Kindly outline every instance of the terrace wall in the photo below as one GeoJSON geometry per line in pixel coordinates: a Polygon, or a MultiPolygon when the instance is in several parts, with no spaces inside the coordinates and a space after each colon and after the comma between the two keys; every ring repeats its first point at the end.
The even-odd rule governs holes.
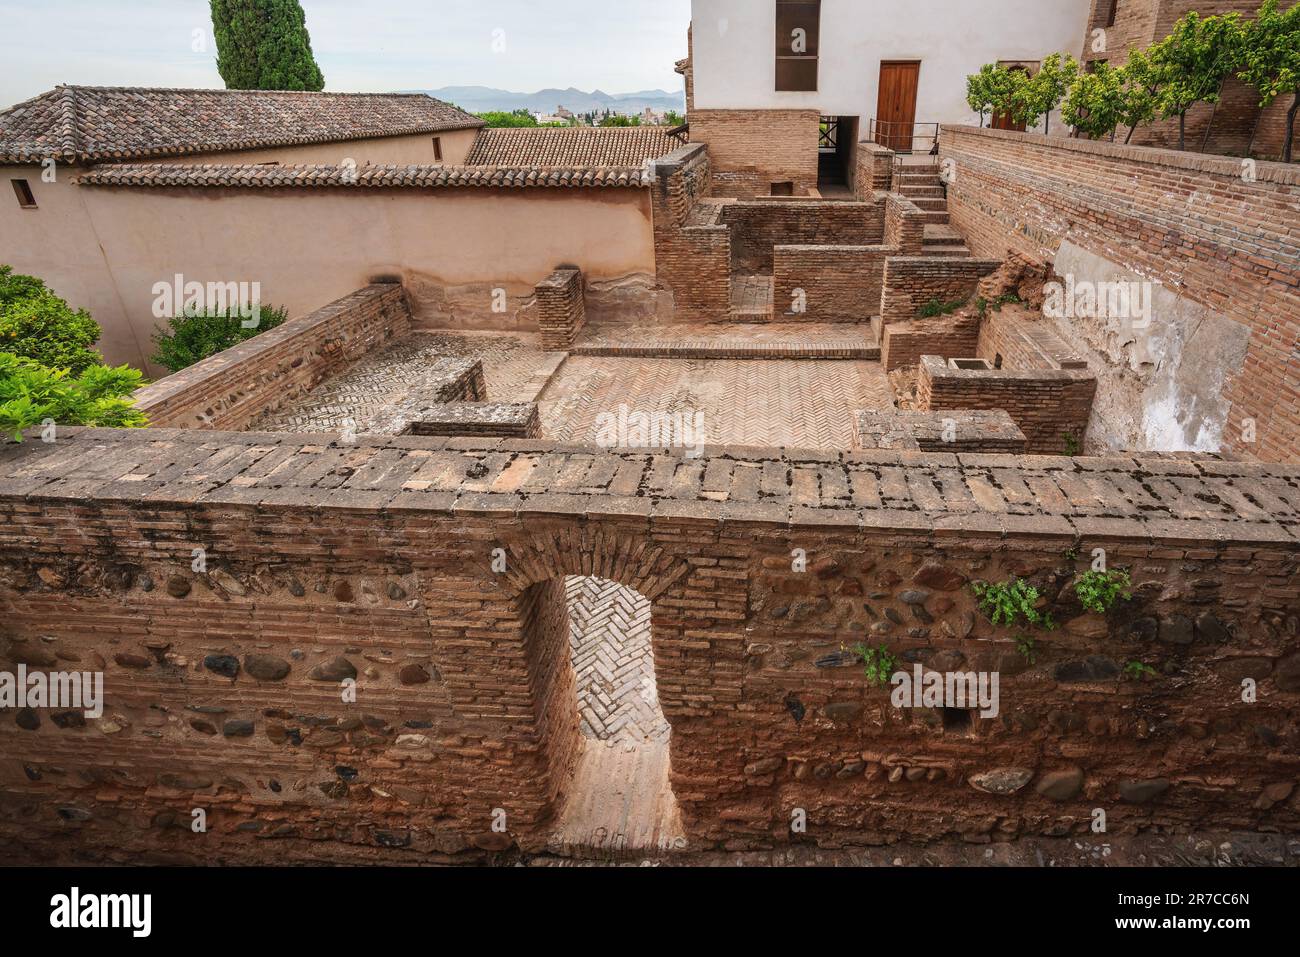
{"type": "Polygon", "coordinates": [[[673,292],[673,316],[681,320],[724,321],[730,316],[731,304],[730,286],[732,243],[730,232],[721,221],[721,207],[703,201],[712,193],[712,169],[709,152],[701,146],[692,146],[676,151],[655,164],[656,176],[652,191],[654,215],[655,273],[658,283],[673,292]]]}
{"type": "Polygon", "coordinates": [[[975,295],[980,279],[997,269],[999,260],[949,257],[900,256],[886,261],[880,312],[883,323],[902,322],[916,319],[923,308],[934,300],[942,303],[965,302],[975,295]]]}
{"type": "Polygon", "coordinates": [[[260,416],[302,396],[371,351],[407,335],[412,321],[401,285],[372,284],[310,314],[293,319],[135,392],[135,406],[148,415],[151,426],[162,428],[193,428],[238,431],[260,416]]]}
{"type": "Polygon", "coordinates": [[[977,314],[970,314],[919,319],[882,325],[881,362],[886,372],[909,366],[918,366],[924,354],[947,358],[977,357],[981,321],[977,314]]]}
{"type": "Polygon", "coordinates": [[[773,199],[729,203],[722,207],[721,220],[731,231],[732,271],[743,274],[771,274],[774,246],[872,246],[885,243],[885,198],[878,194],[869,202],[773,199]]]}
{"type": "Polygon", "coordinates": [[[1138,335],[1121,321],[1103,317],[1075,317],[1059,329],[1071,348],[1089,362],[1103,382],[1091,434],[1101,447],[1220,450],[1271,460],[1300,460],[1300,377],[1296,376],[1295,351],[1300,335],[1300,239],[1294,227],[1300,212],[1300,167],[1260,163],[1249,181],[1239,161],[1145,148],[966,127],[944,127],[942,154],[956,163],[956,177],[949,190],[950,217],[976,255],[1001,259],[1010,249],[1053,264],[1058,275],[1078,281],[1155,283],[1150,324],[1138,335]]]}
{"type": "Polygon", "coordinates": [[[878,312],[887,258],[897,251],[888,246],[778,245],[773,250],[774,301],[779,307],[775,312],[781,321],[801,321],[831,323],[866,323],[878,312]],[[797,298],[807,307],[800,313],[792,309],[797,298]]]}
{"type": "Polygon", "coordinates": [[[1088,835],[1093,808],[1104,807],[1112,835],[1152,828],[1300,829],[1295,780],[1300,770],[1300,543],[1295,468],[1238,463],[881,452],[808,457],[717,449],[696,460],[669,453],[566,450],[532,440],[365,438],[346,448],[299,437],[170,431],[68,430],[53,446],[37,441],[0,448],[0,594],[6,666],[70,663],[106,672],[104,717],[22,710],[0,722],[0,834],[13,862],[413,862],[545,844],[557,806],[568,795],[577,731],[561,577],[596,574],[635,588],[650,599],[659,702],[671,725],[671,780],[691,847],[778,847],[792,841],[835,845],[908,836],[986,841],[1040,833],[1088,835]],[[895,708],[843,646],[854,632],[889,645],[903,666],[1001,673],[999,716],[954,722],[934,707],[895,708]],[[1014,630],[995,628],[977,611],[968,579],[1034,581],[1061,623],[1030,663],[1017,653],[1014,630]],[[1134,597],[1104,616],[1083,612],[1068,584],[1096,546],[1134,577],[1134,597]],[[1139,659],[1157,669],[1157,679],[1122,681],[1123,664],[1139,659]],[[207,833],[189,830],[193,807],[207,809],[207,833]],[[1259,681],[1258,701],[1242,702],[1242,677],[1259,681]],[[792,571],[791,547],[806,549],[808,571],[792,571]],[[793,809],[807,812],[807,834],[791,834],[793,809]],[[207,572],[192,570],[193,548],[206,549],[207,572]],[[506,572],[492,570],[495,550],[505,550],[506,572]]]}

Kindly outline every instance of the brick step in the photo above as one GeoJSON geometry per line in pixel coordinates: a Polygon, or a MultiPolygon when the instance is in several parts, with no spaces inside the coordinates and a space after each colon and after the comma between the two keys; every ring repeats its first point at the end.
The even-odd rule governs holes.
{"type": "Polygon", "coordinates": [[[942,199],[946,198],[942,186],[932,186],[902,185],[899,190],[902,195],[912,198],[918,197],[925,198],[937,198],[942,199]]]}
{"type": "Polygon", "coordinates": [[[962,258],[971,258],[971,253],[967,246],[932,245],[927,244],[922,246],[922,255],[929,257],[962,258]]]}
{"type": "Polygon", "coordinates": [[[949,225],[935,225],[927,224],[924,230],[924,243],[928,246],[961,246],[965,244],[965,240],[961,233],[949,225]]]}
{"type": "Polygon", "coordinates": [[[910,199],[914,204],[921,209],[927,211],[945,211],[947,208],[947,199],[940,197],[916,197],[910,199]]]}
{"type": "Polygon", "coordinates": [[[823,359],[876,360],[880,359],[880,347],[870,325],[863,323],[850,326],[860,334],[838,339],[799,340],[795,339],[758,342],[743,339],[691,340],[618,344],[598,344],[573,347],[570,355],[631,358],[743,359],[769,360],[790,359],[823,359]]]}
{"type": "Polygon", "coordinates": [[[925,223],[930,224],[946,225],[950,223],[950,214],[945,210],[923,210],[924,219],[925,223]]]}

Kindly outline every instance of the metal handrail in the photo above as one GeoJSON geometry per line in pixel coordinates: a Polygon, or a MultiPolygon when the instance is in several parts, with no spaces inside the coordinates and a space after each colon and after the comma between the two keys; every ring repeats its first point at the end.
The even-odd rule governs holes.
{"type": "Polygon", "coordinates": [[[888,147],[898,153],[914,154],[920,152],[936,152],[942,125],[936,122],[920,122],[908,124],[897,121],[889,121],[879,120],[873,117],[869,121],[868,140],[888,147]]]}

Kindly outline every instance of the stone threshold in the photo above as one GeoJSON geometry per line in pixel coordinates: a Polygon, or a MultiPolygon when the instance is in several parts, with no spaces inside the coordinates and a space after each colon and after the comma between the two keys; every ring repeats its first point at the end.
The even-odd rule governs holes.
{"type": "Polygon", "coordinates": [[[594,344],[574,347],[569,354],[577,356],[644,358],[739,359],[819,359],[880,360],[881,351],[878,342],[868,341],[864,339],[826,340],[802,342],[795,340],[754,343],[742,340],[684,340],[619,344],[594,344]]]}

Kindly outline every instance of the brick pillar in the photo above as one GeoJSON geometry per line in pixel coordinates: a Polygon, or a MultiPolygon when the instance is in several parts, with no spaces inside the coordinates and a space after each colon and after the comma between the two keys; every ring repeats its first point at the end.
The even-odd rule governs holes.
{"type": "Polygon", "coordinates": [[[893,165],[895,156],[895,152],[874,142],[864,141],[858,144],[857,173],[855,179],[855,192],[859,200],[870,201],[873,192],[889,192],[892,188],[893,165]]]}
{"type": "Polygon", "coordinates": [[[565,351],[572,348],[578,332],[585,323],[585,303],[582,273],[576,269],[561,269],[554,272],[535,288],[539,309],[539,321],[543,349],[547,351],[565,351]]]}
{"type": "Polygon", "coordinates": [[[922,210],[901,194],[891,193],[886,199],[884,245],[895,247],[899,256],[918,256],[922,254],[926,221],[926,215],[922,210]]]}

